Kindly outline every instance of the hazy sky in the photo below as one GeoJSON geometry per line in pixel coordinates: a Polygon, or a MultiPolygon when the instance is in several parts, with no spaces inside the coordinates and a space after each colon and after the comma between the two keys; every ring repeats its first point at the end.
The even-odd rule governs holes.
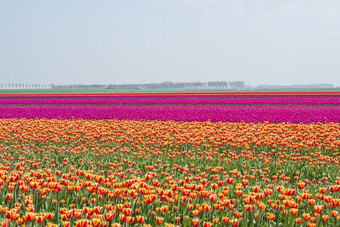
{"type": "Polygon", "coordinates": [[[97,83],[101,84],[142,83],[170,81],[178,82],[203,81],[225,81],[244,80],[248,85],[269,84],[295,84],[328,83],[340,85],[340,0],[106,0],[98,1],[76,0],[42,0],[38,1],[32,0],[0,0],[0,83],[45,83],[68,84],[76,83],[85,84],[97,83]]]}

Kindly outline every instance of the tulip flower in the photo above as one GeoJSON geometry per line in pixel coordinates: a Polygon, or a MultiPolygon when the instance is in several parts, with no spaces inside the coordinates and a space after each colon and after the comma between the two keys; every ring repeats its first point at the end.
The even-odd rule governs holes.
{"type": "Polygon", "coordinates": [[[156,217],[156,221],[157,225],[161,225],[164,219],[165,218],[160,217],[156,217]]]}

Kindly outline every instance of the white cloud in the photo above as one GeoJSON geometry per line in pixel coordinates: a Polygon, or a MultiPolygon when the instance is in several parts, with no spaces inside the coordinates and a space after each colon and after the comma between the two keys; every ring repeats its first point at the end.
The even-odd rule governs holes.
{"type": "Polygon", "coordinates": [[[203,10],[203,14],[207,16],[209,20],[213,21],[214,19],[214,10],[208,8],[204,8],[203,10]]]}
{"type": "Polygon", "coordinates": [[[241,4],[237,4],[233,6],[234,9],[239,15],[244,16],[245,16],[245,10],[243,5],[241,4]]]}
{"type": "Polygon", "coordinates": [[[168,52],[177,52],[181,51],[181,48],[177,45],[175,43],[167,42],[155,42],[157,43],[152,43],[147,45],[146,48],[153,51],[168,52]]]}
{"type": "MultiPolygon", "coordinates": [[[[226,6],[238,11],[243,16],[246,8],[254,12],[251,13],[260,14],[265,14],[261,16],[269,16],[268,20],[277,17],[282,17],[293,20],[300,18],[313,17],[324,19],[340,19],[340,0],[281,0],[277,1],[269,0],[154,0],[157,1],[170,2],[187,4],[194,5],[200,5],[212,7],[217,7],[226,6]]],[[[204,12],[207,16],[211,17],[210,8],[205,8],[204,12]]]]}
{"type": "Polygon", "coordinates": [[[188,4],[203,5],[214,5],[224,3],[229,3],[232,1],[228,0],[161,0],[159,1],[172,2],[176,2],[188,4]]]}
{"type": "Polygon", "coordinates": [[[307,17],[309,16],[311,12],[305,7],[299,3],[297,2],[291,3],[293,2],[289,2],[285,3],[281,3],[283,4],[278,8],[279,15],[290,20],[295,20],[301,18],[307,17]]]}
{"type": "Polygon", "coordinates": [[[323,1],[318,8],[318,10],[317,15],[318,15],[326,19],[331,20],[339,20],[340,18],[340,5],[339,1],[331,3],[333,1],[323,1]]]}

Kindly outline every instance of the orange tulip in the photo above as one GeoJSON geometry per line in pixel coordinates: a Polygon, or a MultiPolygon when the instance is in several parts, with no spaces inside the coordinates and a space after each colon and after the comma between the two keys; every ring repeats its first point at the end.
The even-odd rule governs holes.
{"type": "Polygon", "coordinates": [[[130,224],[134,222],[134,217],[128,216],[126,216],[127,221],[126,219],[127,223],[131,223],[130,224]]]}
{"type": "Polygon", "coordinates": [[[211,227],[212,225],[212,223],[208,222],[204,222],[203,225],[203,227],[211,227]]]}
{"type": "Polygon", "coordinates": [[[9,200],[11,200],[13,198],[13,194],[9,193],[6,194],[6,199],[9,200]]]}
{"type": "Polygon", "coordinates": [[[298,209],[293,208],[291,209],[290,210],[290,214],[293,216],[297,215],[298,211],[298,209]]]}
{"type": "Polygon", "coordinates": [[[229,222],[229,218],[225,216],[223,217],[222,218],[222,222],[224,223],[228,223],[229,222]]]}
{"type": "Polygon", "coordinates": [[[197,219],[192,219],[192,225],[196,227],[197,226],[199,226],[199,220],[197,219]]]}
{"type": "Polygon", "coordinates": [[[300,223],[301,225],[301,218],[296,218],[295,221],[295,223],[299,225],[300,223]]]}
{"type": "Polygon", "coordinates": [[[156,217],[156,221],[157,225],[161,225],[163,222],[164,218],[160,217],[156,217]]]}
{"type": "Polygon", "coordinates": [[[38,224],[42,223],[45,219],[45,216],[43,215],[37,214],[35,217],[35,219],[38,224]]]}
{"type": "Polygon", "coordinates": [[[116,204],[115,209],[118,213],[119,212],[123,210],[123,205],[121,204],[116,204]]]}
{"type": "Polygon", "coordinates": [[[193,210],[192,213],[194,217],[197,217],[199,215],[199,211],[197,210],[193,210]]]}
{"type": "Polygon", "coordinates": [[[307,221],[311,218],[310,214],[304,213],[303,212],[302,216],[305,221],[307,221]]]}
{"type": "Polygon", "coordinates": [[[81,220],[77,220],[76,223],[76,227],[87,227],[89,223],[88,222],[87,220],[79,219],[81,220]]]}
{"type": "Polygon", "coordinates": [[[324,207],[323,205],[315,205],[314,208],[314,212],[319,213],[321,213],[324,207]]]}
{"type": "Polygon", "coordinates": [[[320,189],[320,193],[324,194],[325,193],[327,189],[325,187],[321,187],[320,189]]]}
{"type": "Polygon", "coordinates": [[[70,227],[70,222],[63,221],[62,223],[62,227],[70,227]]]}
{"type": "Polygon", "coordinates": [[[115,213],[113,212],[107,212],[109,213],[104,213],[104,217],[106,221],[111,221],[115,215],[115,213]]]}
{"type": "Polygon", "coordinates": [[[331,216],[334,218],[336,218],[338,214],[338,211],[331,211],[331,216]]]}
{"type": "Polygon", "coordinates": [[[230,223],[233,227],[237,227],[239,224],[239,220],[237,219],[232,219],[231,221],[230,219],[230,223]]]}
{"type": "Polygon", "coordinates": [[[322,219],[325,223],[329,218],[328,215],[324,214],[326,215],[322,215],[322,219]]]}
{"type": "Polygon", "coordinates": [[[136,216],[136,222],[140,224],[143,223],[144,219],[144,217],[142,216],[136,216]]]}
{"type": "Polygon", "coordinates": [[[130,216],[131,215],[131,211],[133,211],[129,208],[125,208],[127,209],[123,209],[123,212],[125,216],[130,216]]]}

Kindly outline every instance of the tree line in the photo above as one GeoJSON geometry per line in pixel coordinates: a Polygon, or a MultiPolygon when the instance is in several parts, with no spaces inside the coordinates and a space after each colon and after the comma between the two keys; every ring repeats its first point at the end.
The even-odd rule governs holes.
{"type": "Polygon", "coordinates": [[[224,81],[200,82],[177,82],[165,81],[167,82],[157,83],[133,84],[71,84],[40,84],[18,83],[8,83],[0,84],[0,89],[111,89],[115,90],[126,89],[133,89],[137,90],[150,89],[208,89],[246,89],[246,84],[242,81],[230,81],[232,82],[224,81]]]}
{"type": "Polygon", "coordinates": [[[28,83],[3,83],[1,84],[0,85],[0,89],[50,89],[51,87],[51,85],[50,84],[46,84],[28,83]]]}

